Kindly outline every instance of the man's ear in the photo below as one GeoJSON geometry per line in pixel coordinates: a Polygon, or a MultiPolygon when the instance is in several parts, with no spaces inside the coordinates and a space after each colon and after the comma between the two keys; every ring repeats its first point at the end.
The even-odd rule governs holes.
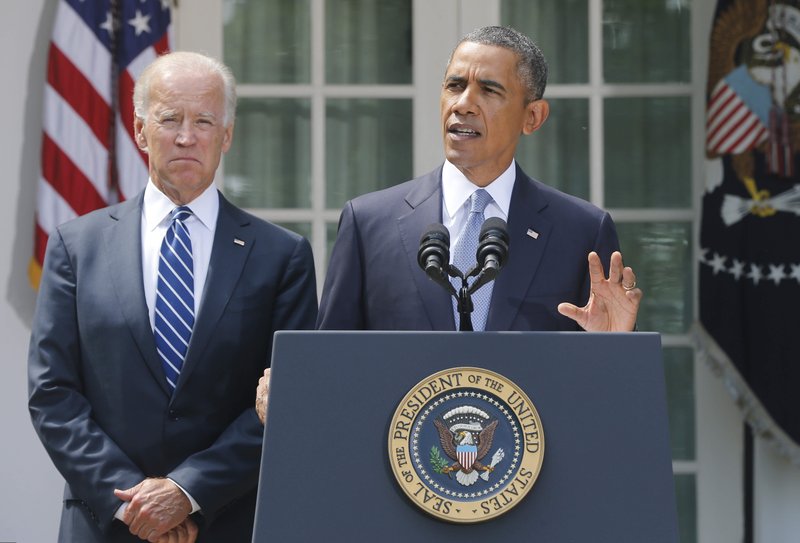
{"type": "Polygon", "coordinates": [[[522,132],[525,136],[531,134],[540,128],[546,120],[549,114],[549,103],[543,99],[541,99],[532,101],[526,105],[525,113],[526,117],[522,132]]]}
{"type": "Polygon", "coordinates": [[[134,120],[134,134],[136,143],[140,150],[147,152],[147,141],[145,136],[143,132],[144,124],[144,120],[135,115],[134,120]]]}
{"type": "Polygon", "coordinates": [[[225,129],[222,145],[222,152],[225,153],[229,150],[232,144],[233,135],[234,129],[234,124],[232,121],[225,129]]]}

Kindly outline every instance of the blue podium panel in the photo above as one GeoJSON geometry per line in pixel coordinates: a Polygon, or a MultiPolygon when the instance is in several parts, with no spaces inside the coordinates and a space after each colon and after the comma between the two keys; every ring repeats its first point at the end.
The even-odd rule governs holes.
{"type": "Polygon", "coordinates": [[[519,541],[599,543],[676,543],[678,539],[660,338],[655,333],[604,334],[579,333],[321,332],[276,332],[267,427],[265,433],[254,537],[254,542],[430,542],[499,541],[506,537],[519,541]],[[404,396],[421,380],[443,369],[468,366],[482,368],[501,374],[526,392],[541,417],[545,446],[541,473],[527,496],[506,514],[479,524],[452,524],[427,515],[407,497],[392,473],[387,444],[391,419],[404,396]]]}

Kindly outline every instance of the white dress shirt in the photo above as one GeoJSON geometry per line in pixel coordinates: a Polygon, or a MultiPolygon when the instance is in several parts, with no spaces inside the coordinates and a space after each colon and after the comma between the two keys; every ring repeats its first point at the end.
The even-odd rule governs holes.
{"type": "MultiPolygon", "coordinates": [[[[442,213],[443,225],[449,229],[451,240],[450,246],[455,247],[469,214],[470,204],[470,197],[479,187],[473,183],[452,163],[445,161],[442,172],[442,213]]],[[[488,204],[484,212],[485,218],[498,217],[507,222],[511,196],[514,186],[516,170],[514,159],[503,173],[484,188],[491,196],[493,201],[488,204]]]]}
{"type": "MultiPolygon", "coordinates": [[[[149,180],[145,189],[141,225],[142,257],[144,290],[149,313],[151,328],[154,328],[155,305],[160,248],[170,222],[170,214],[176,205],[149,180]]],[[[194,214],[185,221],[191,237],[194,280],[194,307],[196,320],[199,310],[208,269],[219,209],[219,198],[215,185],[211,184],[203,193],[187,205],[194,214]]]]}

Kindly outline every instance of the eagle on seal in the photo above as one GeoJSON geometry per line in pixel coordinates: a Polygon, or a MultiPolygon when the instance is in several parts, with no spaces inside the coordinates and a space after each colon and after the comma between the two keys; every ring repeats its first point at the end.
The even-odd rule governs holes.
{"type": "Polygon", "coordinates": [[[473,420],[470,425],[457,424],[450,428],[441,419],[434,419],[434,424],[438,432],[443,450],[454,463],[443,469],[441,473],[455,472],[457,481],[466,486],[472,485],[477,480],[479,471],[490,472],[495,468],[480,463],[491,449],[494,433],[499,421],[494,420],[484,428],[479,421],[473,420]]]}

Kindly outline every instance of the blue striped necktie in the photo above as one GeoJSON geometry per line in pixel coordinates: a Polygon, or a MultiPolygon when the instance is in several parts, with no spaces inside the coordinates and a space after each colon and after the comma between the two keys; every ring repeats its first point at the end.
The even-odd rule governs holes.
{"type": "MultiPolygon", "coordinates": [[[[470,208],[466,223],[453,250],[453,265],[465,274],[476,264],[476,255],[480,232],[484,219],[484,211],[486,207],[492,200],[491,195],[484,189],[477,189],[470,197],[470,208]]],[[[475,331],[484,330],[487,319],[493,284],[489,282],[473,293],[472,298],[474,310],[471,316],[471,322],[475,331]]],[[[460,318],[457,301],[453,298],[453,307],[457,331],[460,327],[460,318]]],[[[461,278],[450,278],[457,291],[461,289],[461,278]]],[[[469,279],[468,284],[473,284],[475,277],[469,279]]]]}
{"type": "Polygon", "coordinates": [[[192,250],[190,235],[185,222],[193,213],[186,205],[174,209],[171,213],[171,221],[160,248],[156,294],[154,332],[156,344],[170,390],[174,391],[187,351],[194,323],[194,284],[192,250]]]}

